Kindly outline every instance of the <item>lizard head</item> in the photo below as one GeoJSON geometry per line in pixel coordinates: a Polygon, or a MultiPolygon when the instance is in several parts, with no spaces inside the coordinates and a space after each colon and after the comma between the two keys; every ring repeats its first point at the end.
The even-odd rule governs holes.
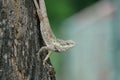
{"type": "Polygon", "coordinates": [[[75,42],[71,40],[61,40],[57,39],[57,40],[54,47],[56,48],[56,52],[63,52],[74,46],[75,46],[75,42]]]}

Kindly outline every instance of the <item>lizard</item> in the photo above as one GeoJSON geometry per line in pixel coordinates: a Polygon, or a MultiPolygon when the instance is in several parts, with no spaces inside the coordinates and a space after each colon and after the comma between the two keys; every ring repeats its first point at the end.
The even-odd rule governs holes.
{"type": "Polygon", "coordinates": [[[44,50],[48,50],[48,54],[47,55],[44,59],[43,61],[43,65],[45,65],[45,63],[52,53],[52,52],[56,52],[60,53],[66,51],[70,48],[74,46],[75,46],[75,42],[71,40],[64,40],[56,38],[52,31],[51,27],[50,26],[49,20],[47,16],[46,8],[44,0],[39,0],[39,5],[37,1],[38,0],[33,0],[36,8],[37,14],[39,18],[40,22],[40,28],[43,40],[45,42],[45,46],[42,47],[42,49],[41,47],[37,53],[39,58],[39,54],[44,50]]]}

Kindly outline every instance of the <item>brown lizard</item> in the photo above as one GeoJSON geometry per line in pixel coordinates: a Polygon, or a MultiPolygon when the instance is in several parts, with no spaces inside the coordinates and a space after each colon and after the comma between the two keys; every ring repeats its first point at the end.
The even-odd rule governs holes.
{"type": "Polygon", "coordinates": [[[38,16],[40,21],[40,28],[42,36],[43,39],[46,45],[47,46],[44,46],[39,50],[37,54],[38,54],[38,58],[39,56],[39,54],[44,50],[48,50],[49,52],[43,61],[43,65],[45,65],[46,60],[49,58],[52,53],[52,51],[57,52],[63,52],[67,50],[75,45],[75,42],[71,40],[65,40],[57,39],[53,33],[51,29],[49,21],[47,15],[45,4],[44,0],[39,0],[39,6],[37,0],[34,0],[35,8],[36,6],[38,16]]]}

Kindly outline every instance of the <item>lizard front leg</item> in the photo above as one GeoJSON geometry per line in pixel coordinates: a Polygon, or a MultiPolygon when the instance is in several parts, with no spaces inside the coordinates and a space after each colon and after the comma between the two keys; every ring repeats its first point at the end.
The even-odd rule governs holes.
{"type": "Polygon", "coordinates": [[[45,65],[46,62],[51,55],[52,53],[52,51],[48,50],[48,54],[47,55],[43,61],[43,65],[45,65]]]}
{"type": "Polygon", "coordinates": [[[52,52],[47,46],[45,46],[40,49],[39,50],[37,53],[37,57],[39,61],[39,57],[40,53],[41,53],[45,50],[48,50],[48,54],[47,55],[44,59],[43,61],[43,65],[45,65],[46,62],[49,57],[51,56],[52,52]]]}

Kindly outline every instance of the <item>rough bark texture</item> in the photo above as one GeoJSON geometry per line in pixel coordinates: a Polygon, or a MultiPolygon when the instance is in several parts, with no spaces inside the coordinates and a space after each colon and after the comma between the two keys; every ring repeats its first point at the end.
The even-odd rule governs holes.
{"type": "MultiPolygon", "coordinates": [[[[37,55],[36,54],[40,47],[44,45],[41,36],[39,26],[39,21],[35,19],[37,18],[35,14],[34,16],[35,9],[36,10],[33,3],[33,0],[0,0],[0,80],[55,80],[54,71],[54,69],[53,68],[45,67],[42,65],[42,61],[47,53],[46,51],[41,54],[40,56],[40,60],[37,59],[37,55]]],[[[49,59],[48,62],[49,63],[50,63],[49,59]]]]}

